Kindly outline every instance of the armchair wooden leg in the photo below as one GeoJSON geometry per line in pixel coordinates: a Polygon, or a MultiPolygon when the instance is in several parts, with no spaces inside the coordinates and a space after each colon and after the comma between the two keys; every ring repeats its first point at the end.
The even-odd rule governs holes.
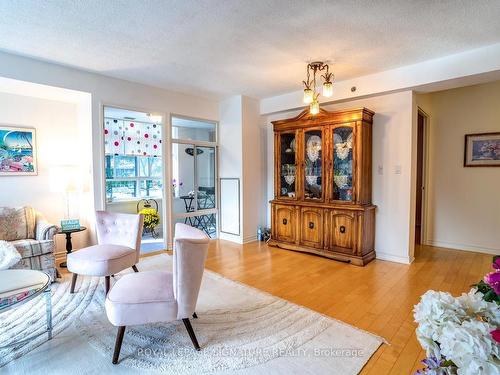
{"type": "Polygon", "coordinates": [[[121,350],[121,346],[123,341],[126,326],[120,326],[119,325],[116,339],[114,352],[112,361],[113,365],[118,363],[119,355],[121,350]]]}
{"type": "Polygon", "coordinates": [[[198,317],[195,311],[192,316],[194,319],[197,319],[198,317]]]}
{"type": "Polygon", "coordinates": [[[133,265],[132,268],[134,271],[134,272],[138,273],[136,272],[140,272],[139,271],[136,266],[137,265],[133,265]]]}
{"type": "Polygon", "coordinates": [[[110,276],[105,276],[105,291],[106,295],[107,295],[110,289],[110,276]]]}
{"type": "Polygon", "coordinates": [[[190,322],[188,318],[182,319],[182,320],[187,330],[193,344],[196,350],[199,351],[201,350],[194,332],[190,322]]]}
{"type": "Polygon", "coordinates": [[[70,288],[70,293],[73,294],[74,292],[75,287],[78,274],[74,273],[72,275],[71,287],[70,288]]]}

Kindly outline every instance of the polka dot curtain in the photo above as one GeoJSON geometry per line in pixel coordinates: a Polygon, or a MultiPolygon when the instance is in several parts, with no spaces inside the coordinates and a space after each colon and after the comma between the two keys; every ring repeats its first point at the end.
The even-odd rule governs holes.
{"type": "Polygon", "coordinates": [[[161,147],[162,143],[161,132],[161,125],[151,123],[135,122],[106,118],[104,131],[105,137],[105,154],[136,156],[161,156],[161,147]]]}

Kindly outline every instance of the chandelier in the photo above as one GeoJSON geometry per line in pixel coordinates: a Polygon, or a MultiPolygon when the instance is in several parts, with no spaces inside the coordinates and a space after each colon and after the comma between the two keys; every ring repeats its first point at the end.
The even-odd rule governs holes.
{"type": "Polygon", "coordinates": [[[316,73],[324,71],[326,72],[321,76],[324,80],[322,87],[322,95],[326,97],[331,97],[333,93],[333,82],[332,84],[334,78],[333,73],[330,73],[328,64],[321,62],[312,62],[307,65],[307,80],[303,81],[304,87],[303,100],[305,104],[309,104],[309,110],[311,115],[315,115],[319,113],[319,105],[318,98],[320,94],[316,92],[316,73]],[[312,80],[311,77],[311,70],[312,72],[312,80]]]}

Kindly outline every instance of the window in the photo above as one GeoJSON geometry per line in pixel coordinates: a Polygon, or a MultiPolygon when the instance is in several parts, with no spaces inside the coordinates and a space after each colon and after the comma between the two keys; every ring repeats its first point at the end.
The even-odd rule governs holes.
{"type": "Polygon", "coordinates": [[[105,117],[105,125],[104,129],[105,141],[106,200],[110,202],[120,200],[135,200],[145,198],[162,198],[162,168],[161,145],[162,141],[160,124],[136,121],[130,121],[105,117]]]}
{"type": "Polygon", "coordinates": [[[157,157],[139,156],[128,156],[106,155],[106,198],[108,202],[119,200],[130,200],[146,198],[162,198],[162,179],[161,158],[157,157]]]}
{"type": "Polygon", "coordinates": [[[216,142],[216,123],[214,122],[204,121],[191,119],[180,117],[172,117],[172,138],[177,139],[197,141],[216,142]]]}

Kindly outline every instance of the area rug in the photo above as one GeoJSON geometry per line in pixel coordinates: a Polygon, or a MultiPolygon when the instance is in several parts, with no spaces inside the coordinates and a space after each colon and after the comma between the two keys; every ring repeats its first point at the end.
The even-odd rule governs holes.
{"type": "MultiPolygon", "coordinates": [[[[232,374],[280,374],[284,373],[321,374],[357,374],[383,341],[382,338],[242,284],[230,280],[206,270],[197,307],[198,319],[193,319],[192,324],[202,350],[198,352],[194,350],[183,324],[178,322],[127,327],[118,367],[110,364],[117,330],[107,320],[104,309],[104,287],[96,278],[80,278],[75,295],[68,294],[69,279],[54,286],[54,339],[45,343],[46,336],[13,350],[0,350],[0,365],[7,371],[16,369],[31,373],[38,372],[63,373],[74,369],[76,373],[95,373],[102,371],[109,373],[133,373],[156,372],[174,374],[217,373],[232,374]],[[47,355],[51,358],[44,371],[40,363],[47,355]]],[[[40,301],[1,316],[0,335],[1,343],[37,330],[44,330],[44,310],[40,301]]],[[[171,257],[164,254],[143,259],[139,265],[140,271],[171,268],[171,257]]]]}

